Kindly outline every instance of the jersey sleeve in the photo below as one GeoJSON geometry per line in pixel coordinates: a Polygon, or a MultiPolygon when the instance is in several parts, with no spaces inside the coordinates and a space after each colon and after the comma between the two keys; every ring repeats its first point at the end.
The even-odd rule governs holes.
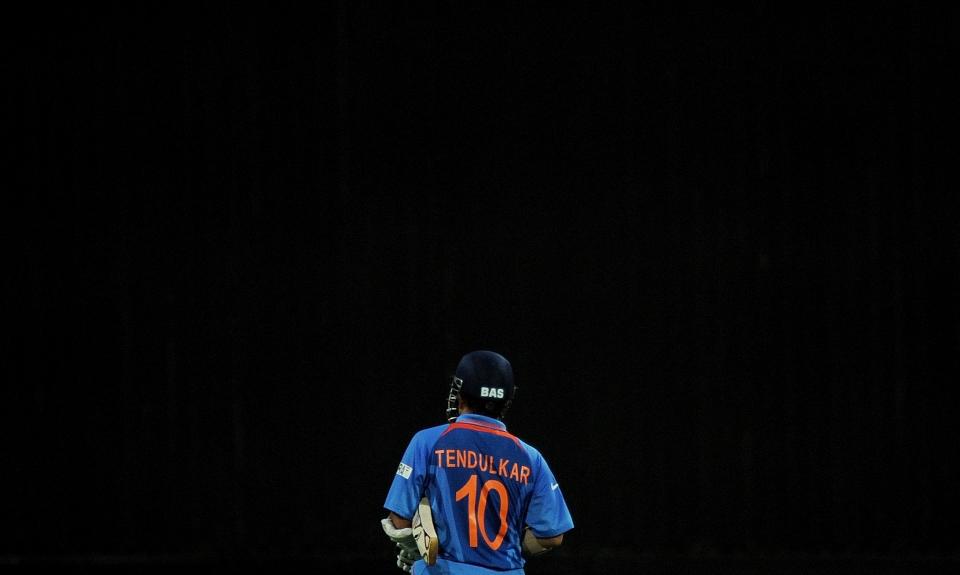
{"type": "Polygon", "coordinates": [[[534,535],[540,538],[554,537],[570,530],[575,526],[559,485],[545,459],[534,449],[529,447],[537,472],[534,477],[533,491],[526,518],[526,522],[532,530],[534,535]]]}
{"type": "Polygon", "coordinates": [[[383,507],[406,519],[411,519],[416,512],[417,506],[424,491],[424,485],[427,475],[429,463],[429,451],[433,444],[435,433],[430,433],[434,430],[423,430],[414,435],[403,455],[394,476],[383,507]]]}

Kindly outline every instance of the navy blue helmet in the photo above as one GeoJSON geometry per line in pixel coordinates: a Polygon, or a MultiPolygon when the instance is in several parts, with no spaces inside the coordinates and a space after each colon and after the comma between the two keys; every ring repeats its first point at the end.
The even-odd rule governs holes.
{"type": "Polygon", "coordinates": [[[503,418],[514,400],[517,388],[514,383],[512,367],[507,359],[496,352],[484,350],[470,352],[461,358],[451,382],[447,403],[447,421],[453,421],[459,415],[458,406],[458,399],[462,395],[481,400],[487,412],[497,414],[499,419],[503,418]]]}

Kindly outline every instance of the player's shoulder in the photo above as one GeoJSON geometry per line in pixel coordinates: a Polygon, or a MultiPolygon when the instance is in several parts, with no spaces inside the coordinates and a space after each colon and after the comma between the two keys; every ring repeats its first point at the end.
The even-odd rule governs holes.
{"type": "Polygon", "coordinates": [[[419,443],[427,443],[431,444],[435,442],[449,425],[448,423],[421,429],[414,434],[412,441],[419,443]]]}
{"type": "Polygon", "coordinates": [[[526,441],[518,438],[520,444],[524,449],[527,453],[529,457],[532,462],[536,462],[543,459],[542,455],[538,449],[526,441]]]}

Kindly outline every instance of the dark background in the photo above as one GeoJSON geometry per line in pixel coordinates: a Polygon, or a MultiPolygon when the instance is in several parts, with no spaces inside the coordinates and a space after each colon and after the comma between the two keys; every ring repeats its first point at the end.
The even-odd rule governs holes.
{"type": "Polygon", "coordinates": [[[958,555],[958,462],[951,390],[960,374],[960,236],[938,142],[944,94],[946,14],[904,9],[790,9],[761,2],[740,10],[497,4],[404,6],[345,2],[303,12],[271,7],[79,8],[6,24],[19,33],[6,51],[11,172],[22,182],[8,192],[8,335],[2,557],[5,564],[285,564],[398,573],[379,523],[386,491],[406,443],[415,430],[442,422],[448,378],[462,354],[478,347],[500,351],[512,361],[520,391],[507,425],[544,453],[560,481],[576,524],[561,550],[528,565],[528,572],[878,572],[950,564],[958,555]]]}

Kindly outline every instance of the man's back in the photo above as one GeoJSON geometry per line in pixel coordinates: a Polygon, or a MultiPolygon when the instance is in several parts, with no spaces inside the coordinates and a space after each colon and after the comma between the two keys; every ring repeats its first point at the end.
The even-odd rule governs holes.
{"type": "Polygon", "coordinates": [[[521,542],[525,527],[530,526],[538,537],[551,537],[568,531],[573,525],[553,474],[538,451],[507,432],[503,423],[495,419],[473,414],[463,414],[453,423],[424,430],[416,434],[403,458],[401,470],[406,466],[412,471],[396,475],[384,507],[402,516],[409,516],[420,496],[426,495],[430,501],[440,543],[439,561],[453,573],[483,572],[479,567],[500,571],[521,570],[524,563],[521,550],[521,542]]]}
{"type": "Polygon", "coordinates": [[[448,424],[421,430],[411,440],[396,472],[384,506],[391,514],[380,522],[386,534],[401,548],[396,565],[415,574],[429,573],[459,575],[522,575],[525,551],[533,556],[560,545],[564,533],[573,528],[572,518],[550,468],[538,451],[507,432],[502,420],[512,404],[517,390],[509,360],[494,351],[479,350],[463,355],[451,380],[447,401],[448,424]]]}
{"type": "Polygon", "coordinates": [[[523,529],[523,519],[533,491],[531,481],[532,458],[520,441],[493,423],[476,417],[462,416],[442,433],[433,448],[433,472],[425,489],[435,514],[441,518],[438,534],[441,542],[441,556],[463,563],[477,564],[500,570],[521,568],[523,564],[520,554],[520,539],[523,529]]]}

